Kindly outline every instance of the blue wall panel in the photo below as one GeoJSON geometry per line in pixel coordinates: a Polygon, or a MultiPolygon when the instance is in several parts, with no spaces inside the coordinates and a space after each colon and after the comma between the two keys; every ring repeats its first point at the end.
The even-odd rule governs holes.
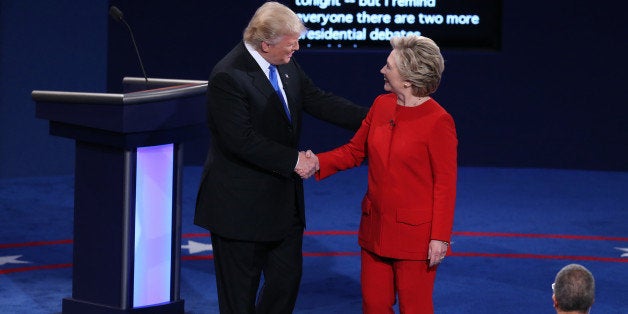
{"type": "MultiPolygon", "coordinates": [[[[628,103],[624,94],[628,49],[625,39],[628,31],[622,24],[623,17],[619,2],[607,0],[583,4],[572,1],[504,1],[502,51],[444,50],[446,68],[442,84],[435,97],[456,119],[460,143],[460,164],[467,166],[543,167],[612,170],[628,170],[625,156],[628,152],[628,103]]],[[[71,141],[48,136],[46,122],[34,119],[34,104],[29,97],[32,89],[47,89],[77,91],[120,91],[123,76],[142,76],[126,28],[108,18],[108,4],[119,6],[132,26],[148,76],[206,80],[213,65],[241,39],[242,32],[253,12],[264,1],[88,1],[5,1],[1,1],[0,62],[0,177],[64,173],[72,172],[73,145],[71,141]]],[[[367,106],[382,91],[383,81],[379,72],[388,52],[323,52],[301,50],[295,56],[318,85],[367,106]]],[[[352,133],[312,119],[306,119],[302,142],[303,147],[319,151],[344,143],[352,133]]],[[[186,164],[203,164],[209,137],[186,143],[185,156],[186,164]]]]}

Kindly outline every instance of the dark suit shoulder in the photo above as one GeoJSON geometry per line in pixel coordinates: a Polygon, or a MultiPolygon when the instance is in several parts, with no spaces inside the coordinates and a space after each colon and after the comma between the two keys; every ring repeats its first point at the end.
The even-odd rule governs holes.
{"type": "Polygon", "coordinates": [[[228,73],[233,75],[239,72],[244,73],[248,73],[258,71],[262,72],[254,59],[247,50],[243,42],[240,42],[215,65],[210,75],[210,80],[218,73],[228,73]]]}

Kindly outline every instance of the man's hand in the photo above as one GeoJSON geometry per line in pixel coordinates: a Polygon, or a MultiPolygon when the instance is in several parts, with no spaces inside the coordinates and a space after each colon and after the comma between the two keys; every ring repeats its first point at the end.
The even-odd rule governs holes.
{"type": "Polygon", "coordinates": [[[312,157],[316,158],[316,171],[320,170],[320,164],[318,160],[318,158],[311,150],[307,150],[306,153],[306,157],[310,158],[312,157]]]}
{"type": "Polygon", "coordinates": [[[295,168],[295,172],[300,175],[302,179],[306,179],[312,176],[319,168],[319,164],[317,156],[310,150],[306,152],[299,152],[299,157],[298,162],[295,168]]]}

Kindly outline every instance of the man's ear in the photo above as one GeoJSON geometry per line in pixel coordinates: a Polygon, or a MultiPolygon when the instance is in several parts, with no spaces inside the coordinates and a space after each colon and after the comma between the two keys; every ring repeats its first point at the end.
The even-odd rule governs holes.
{"type": "Polygon", "coordinates": [[[556,308],[558,307],[558,304],[556,300],[555,294],[552,294],[553,305],[555,309],[556,308]]]}
{"type": "Polygon", "coordinates": [[[265,53],[269,51],[270,45],[267,43],[263,41],[261,43],[261,48],[262,52],[266,52],[265,53]]]}

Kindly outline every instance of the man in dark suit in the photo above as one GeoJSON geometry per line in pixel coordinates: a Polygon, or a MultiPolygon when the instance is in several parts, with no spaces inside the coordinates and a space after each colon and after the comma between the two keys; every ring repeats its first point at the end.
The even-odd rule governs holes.
{"type": "Polygon", "coordinates": [[[323,91],[317,88],[292,58],[292,54],[299,49],[298,38],[306,29],[302,22],[292,10],[276,2],[267,2],[258,9],[245,30],[244,39],[215,66],[210,76],[208,87],[208,120],[212,142],[197,198],[195,224],[211,231],[220,313],[291,313],[295,305],[302,272],[302,244],[305,221],[303,189],[302,179],[310,176],[316,171],[317,159],[307,157],[297,150],[303,112],[348,129],[358,129],[369,108],[356,105],[345,99],[323,91]],[[256,298],[262,273],[264,277],[264,284],[256,298]],[[273,88],[273,75],[278,79],[273,88]]]}

